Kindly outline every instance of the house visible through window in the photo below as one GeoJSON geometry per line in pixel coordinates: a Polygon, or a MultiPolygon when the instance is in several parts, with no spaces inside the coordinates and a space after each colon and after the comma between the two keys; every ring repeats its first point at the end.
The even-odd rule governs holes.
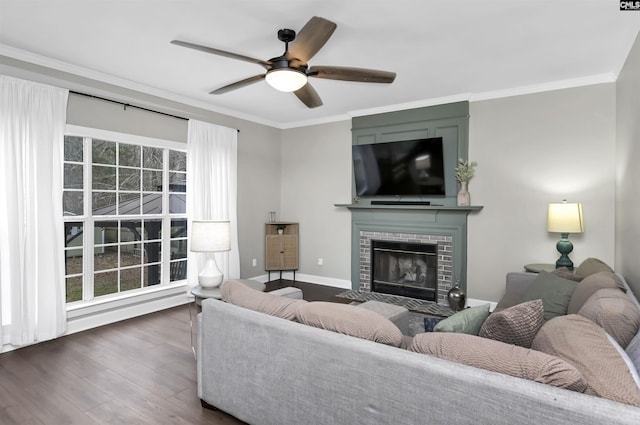
{"type": "Polygon", "coordinates": [[[64,160],[63,214],[65,223],[66,293],[67,303],[87,301],[129,291],[142,291],[147,288],[186,279],[187,246],[186,191],[186,150],[176,149],[176,143],[124,135],[118,138],[94,137],[88,129],[83,135],[69,134],[65,136],[64,160]]]}

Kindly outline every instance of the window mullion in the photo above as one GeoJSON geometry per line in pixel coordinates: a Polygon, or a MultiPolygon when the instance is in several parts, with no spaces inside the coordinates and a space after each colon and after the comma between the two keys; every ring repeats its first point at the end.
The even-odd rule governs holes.
{"type": "Polygon", "coordinates": [[[88,137],[84,137],[84,150],[85,154],[84,161],[84,196],[85,200],[84,205],[85,227],[84,242],[84,268],[85,272],[83,278],[83,301],[93,300],[94,296],[94,287],[93,283],[94,279],[94,255],[95,251],[94,246],[95,243],[94,238],[95,233],[94,220],[92,213],[92,138],[88,137]]]}

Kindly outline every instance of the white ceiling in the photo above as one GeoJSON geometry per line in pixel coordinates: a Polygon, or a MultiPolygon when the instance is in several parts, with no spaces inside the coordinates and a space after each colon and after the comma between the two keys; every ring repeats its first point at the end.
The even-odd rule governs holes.
{"type": "Polygon", "coordinates": [[[384,111],[459,100],[475,100],[615,80],[640,29],[640,12],[620,11],[616,0],[386,0],[119,0],[0,0],[0,55],[33,62],[217,111],[283,128],[384,111]],[[397,72],[397,79],[391,85],[311,79],[325,105],[308,110],[293,94],[277,92],[263,81],[222,95],[208,95],[210,90],[265,71],[260,66],[172,45],[169,40],[180,39],[266,60],[283,53],[284,45],[276,37],[278,28],[300,29],[314,14],[337,23],[337,29],[322,50],[308,62],[312,65],[338,65],[379,69],[397,72]]]}

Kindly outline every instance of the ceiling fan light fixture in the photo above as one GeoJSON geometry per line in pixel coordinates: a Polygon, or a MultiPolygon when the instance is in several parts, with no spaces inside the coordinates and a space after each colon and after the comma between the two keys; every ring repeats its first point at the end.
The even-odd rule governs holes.
{"type": "Polygon", "coordinates": [[[265,78],[268,84],[277,90],[285,92],[293,92],[303,87],[307,82],[307,77],[305,73],[291,68],[280,68],[278,69],[273,69],[267,72],[265,78]]]}

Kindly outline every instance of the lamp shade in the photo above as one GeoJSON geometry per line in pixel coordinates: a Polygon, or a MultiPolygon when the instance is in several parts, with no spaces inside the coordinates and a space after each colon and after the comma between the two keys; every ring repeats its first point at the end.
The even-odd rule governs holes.
{"type": "Polygon", "coordinates": [[[307,82],[307,76],[302,72],[294,69],[286,68],[280,68],[268,71],[265,78],[266,78],[267,83],[277,90],[285,92],[293,92],[304,86],[307,82]]]}
{"type": "Polygon", "coordinates": [[[193,221],[191,228],[191,241],[190,250],[196,252],[211,252],[228,251],[231,249],[230,244],[230,221],[193,221]]]}
{"type": "Polygon", "coordinates": [[[548,232],[561,233],[582,233],[584,230],[583,222],[582,207],[580,203],[568,203],[550,203],[548,209],[548,215],[547,228],[548,232]]]}

